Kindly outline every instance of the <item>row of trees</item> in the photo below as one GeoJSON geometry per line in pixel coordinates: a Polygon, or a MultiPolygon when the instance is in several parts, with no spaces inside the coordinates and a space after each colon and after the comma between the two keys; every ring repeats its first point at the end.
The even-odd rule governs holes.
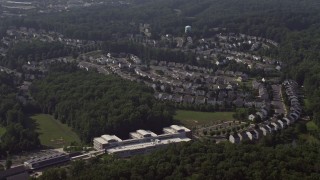
{"type": "Polygon", "coordinates": [[[128,133],[140,128],[153,130],[157,132],[161,131],[162,127],[167,126],[172,123],[172,117],[174,112],[172,107],[163,103],[158,102],[154,99],[152,90],[144,85],[124,80],[120,78],[111,75],[107,76],[102,75],[95,72],[78,71],[71,73],[62,72],[50,74],[46,79],[35,82],[31,90],[32,95],[38,103],[43,113],[53,114],[55,118],[75,129],[81,139],[85,142],[91,141],[93,137],[99,136],[106,133],[111,134],[115,134],[123,138],[128,137],[128,133]]]}

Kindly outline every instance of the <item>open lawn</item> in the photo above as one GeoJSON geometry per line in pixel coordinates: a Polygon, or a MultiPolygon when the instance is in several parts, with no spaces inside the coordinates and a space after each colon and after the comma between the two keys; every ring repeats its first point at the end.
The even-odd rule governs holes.
{"type": "Polygon", "coordinates": [[[54,119],[51,115],[43,114],[38,114],[31,117],[35,122],[37,130],[37,133],[38,131],[40,135],[39,137],[41,144],[50,147],[59,148],[68,145],[70,145],[70,142],[80,142],[80,140],[76,133],[72,131],[72,129],[66,125],[61,123],[60,121],[54,119]]]}
{"type": "Polygon", "coordinates": [[[0,126],[0,137],[5,133],[6,129],[4,127],[0,126]]]}
{"type": "Polygon", "coordinates": [[[235,113],[233,112],[203,112],[191,111],[181,110],[177,110],[176,113],[177,114],[173,117],[177,120],[178,120],[187,127],[191,128],[191,127],[199,125],[207,125],[217,122],[224,121],[228,121],[233,120],[235,119],[231,116],[235,113]]]}
{"type": "Polygon", "coordinates": [[[307,126],[307,130],[309,131],[313,131],[318,130],[318,128],[316,124],[312,121],[310,121],[305,125],[307,126]]]}

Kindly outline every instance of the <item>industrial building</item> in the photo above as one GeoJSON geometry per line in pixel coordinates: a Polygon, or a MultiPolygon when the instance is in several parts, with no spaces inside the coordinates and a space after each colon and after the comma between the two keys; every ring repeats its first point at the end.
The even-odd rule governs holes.
{"type": "Polygon", "coordinates": [[[5,171],[0,171],[0,179],[3,180],[26,180],[30,177],[29,176],[26,170],[26,169],[22,164],[21,166],[17,166],[9,169],[3,170],[5,171]]]}
{"type": "Polygon", "coordinates": [[[116,155],[120,157],[128,157],[139,154],[144,154],[168,145],[173,143],[186,142],[191,141],[191,131],[185,127],[176,125],[172,125],[172,126],[164,128],[163,129],[164,134],[157,135],[151,131],[145,130],[138,130],[135,132],[131,132],[130,135],[131,139],[123,140],[114,135],[103,135],[99,137],[94,138],[93,142],[95,150],[101,150],[105,149],[106,153],[116,155]]]}
{"type": "Polygon", "coordinates": [[[70,161],[70,158],[68,154],[57,152],[53,152],[55,153],[49,154],[44,156],[31,158],[31,159],[25,162],[24,161],[24,166],[29,169],[38,169],[49,166],[62,163],[65,162],[70,161]]]}

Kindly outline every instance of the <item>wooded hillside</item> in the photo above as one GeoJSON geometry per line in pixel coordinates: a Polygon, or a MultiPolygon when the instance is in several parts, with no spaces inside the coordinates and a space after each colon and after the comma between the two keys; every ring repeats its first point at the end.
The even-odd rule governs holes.
{"type": "Polygon", "coordinates": [[[159,132],[163,127],[172,123],[173,108],[155,100],[152,93],[153,90],[140,83],[127,81],[112,75],[105,76],[94,72],[79,71],[72,73],[53,73],[43,80],[37,81],[32,89],[32,94],[39,104],[44,114],[45,113],[53,114],[55,118],[75,129],[83,141],[87,142],[91,141],[93,137],[105,134],[115,134],[121,137],[127,137],[129,132],[133,131],[140,128],[152,130],[159,132]]]}

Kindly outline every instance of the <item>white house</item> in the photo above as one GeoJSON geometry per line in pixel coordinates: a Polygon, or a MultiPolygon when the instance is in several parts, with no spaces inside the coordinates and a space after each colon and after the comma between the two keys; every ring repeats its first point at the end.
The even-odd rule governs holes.
{"type": "Polygon", "coordinates": [[[269,132],[270,134],[270,131],[268,127],[264,126],[260,126],[260,130],[261,130],[263,135],[266,136],[269,132]]]}
{"type": "Polygon", "coordinates": [[[250,140],[253,140],[258,139],[258,138],[255,131],[251,130],[252,131],[247,131],[246,133],[250,140]]]}
{"type": "Polygon", "coordinates": [[[281,120],[276,121],[279,123],[282,129],[283,129],[287,126],[285,121],[284,123],[282,120],[281,120]]]}
{"type": "Polygon", "coordinates": [[[268,129],[270,133],[276,130],[274,125],[272,124],[270,124],[266,126],[268,129]]]}
{"type": "Polygon", "coordinates": [[[229,141],[232,143],[239,143],[240,141],[240,136],[239,138],[238,134],[235,133],[235,134],[229,136],[229,141]]]}
{"type": "Polygon", "coordinates": [[[283,118],[283,121],[285,121],[288,127],[291,123],[290,120],[287,118],[283,118]]]}
{"type": "Polygon", "coordinates": [[[274,126],[274,130],[277,130],[275,131],[280,130],[282,129],[280,124],[276,122],[273,122],[270,124],[274,126]]]}
{"type": "Polygon", "coordinates": [[[253,120],[257,117],[255,115],[251,114],[248,116],[248,119],[251,121],[255,121],[253,120]]]}

